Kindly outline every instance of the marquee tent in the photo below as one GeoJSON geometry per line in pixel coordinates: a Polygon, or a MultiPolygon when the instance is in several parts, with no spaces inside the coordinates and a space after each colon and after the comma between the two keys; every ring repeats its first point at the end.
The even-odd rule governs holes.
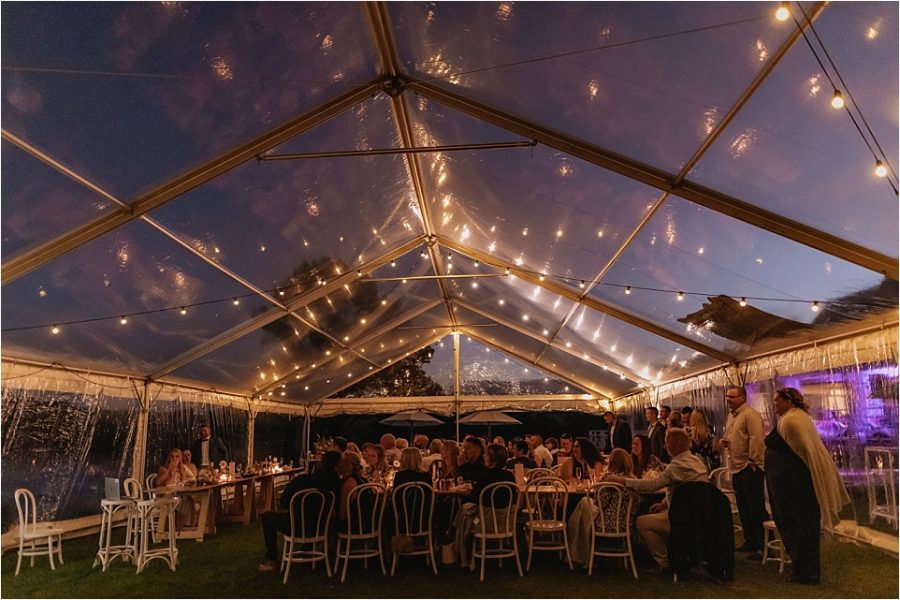
{"type": "Polygon", "coordinates": [[[656,399],[653,394],[723,372],[741,373],[769,357],[822,370],[825,343],[854,364],[880,360],[896,407],[896,336],[898,293],[898,14],[893,2],[792,3],[788,19],[775,19],[776,3],[512,3],[72,3],[3,4],[2,346],[5,396],[24,379],[55,375],[75,390],[87,380],[139,397],[135,455],[142,455],[151,400],[210,396],[250,412],[251,423],[257,412],[391,411],[422,406],[449,413],[464,399],[484,409],[509,404],[595,409],[656,399]],[[452,365],[441,392],[430,398],[339,397],[341,392],[429,346],[452,365]],[[545,388],[520,387],[492,405],[459,383],[490,354],[494,380],[532,379],[545,388]]]}

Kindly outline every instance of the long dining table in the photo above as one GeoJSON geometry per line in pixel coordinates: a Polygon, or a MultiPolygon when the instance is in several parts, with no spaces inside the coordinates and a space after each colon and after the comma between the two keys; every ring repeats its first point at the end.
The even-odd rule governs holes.
{"type": "Polygon", "coordinates": [[[163,497],[184,496],[189,497],[199,505],[197,526],[183,526],[177,533],[177,539],[194,539],[201,543],[206,535],[216,535],[218,523],[238,523],[247,524],[257,518],[259,514],[271,511],[276,509],[275,497],[277,485],[284,479],[289,479],[303,471],[299,468],[287,468],[279,471],[232,478],[215,482],[182,486],[163,486],[149,489],[150,494],[163,497]]]}

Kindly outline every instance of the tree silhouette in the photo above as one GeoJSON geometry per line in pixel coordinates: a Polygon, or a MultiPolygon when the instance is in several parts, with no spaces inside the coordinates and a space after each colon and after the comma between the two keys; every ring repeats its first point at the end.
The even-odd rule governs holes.
{"type": "Polygon", "coordinates": [[[444,395],[443,387],[431,378],[424,370],[423,365],[431,360],[435,349],[429,345],[366,379],[338,392],[334,397],[399,397],[444,395]]]}

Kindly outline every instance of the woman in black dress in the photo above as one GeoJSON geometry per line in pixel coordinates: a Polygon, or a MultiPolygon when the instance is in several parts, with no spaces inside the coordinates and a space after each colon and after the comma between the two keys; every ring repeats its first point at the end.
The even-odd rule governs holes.
{"type": "Polygon", "coordinates": [[[790,580],[797,583],[816,584],[820,583],[820,528],[831,529],[839,522],[838,513],[841,507],[850,501],[836,468],[807,413],[808,407],[799,391],[792,388],[777,390],[773,400],[774,409],[779,418],[777,426],[766,436],[765,470],[772,513],[786,550],[792,561],[792,574],[790,580]]]}

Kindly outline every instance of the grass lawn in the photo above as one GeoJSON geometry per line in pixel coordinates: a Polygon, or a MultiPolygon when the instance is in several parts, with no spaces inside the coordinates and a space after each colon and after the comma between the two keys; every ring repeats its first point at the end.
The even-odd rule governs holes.
{"type": "Polygon", "coordinates": [[[329,579],[320,564],[315,571],[294,565],[288,585],[282,585],[280,573],[259,573],[256,568],[264,552],[260,527],[255,523],[248,526],[228,525],[220,527],[217,535],[201,543],[186,541],[179,543],[180,563],[177,572],[171,572],[162,561],[153,561],[141,575],[136,575],[132,565],[115,560],[106,573],[91,568],[98,537],[64,541],[64,565],[51,572],[46,557],[39,557],[33,570],[25,560],[20,576],[15,577],[16,551],[7,551],[2,558],[2,597],[73,598],[117,597],[288,598],[376,597],[381,598],[459,597],[498,598],[550,597],[555,598],[800,598],[898,598],[898,559],[875,550],[833,541],[823,542],[823,585],[805,586],[787,583],[787,572],[780,576],[775,562],[764,566],[736,555],[736,581],[722,585],[698,576],[694,579],[673,584],[669,578],[642,572],[638,582],[616,562],[597,562],[592,578],[584,571],[570,572],[554,553],[537,554],[532,570],[519,579],[513,563],[507,559],[500,569],[495,560],[488,563],[485,583],[478,582],[478,573],[455,567],[443,567],[435,577],[420,556],[402,559],[396,577],[382,576],[374,562],[365,571],[360,560],[351,563],[347,581],[343,585],[335,578],[329,579]]]}

